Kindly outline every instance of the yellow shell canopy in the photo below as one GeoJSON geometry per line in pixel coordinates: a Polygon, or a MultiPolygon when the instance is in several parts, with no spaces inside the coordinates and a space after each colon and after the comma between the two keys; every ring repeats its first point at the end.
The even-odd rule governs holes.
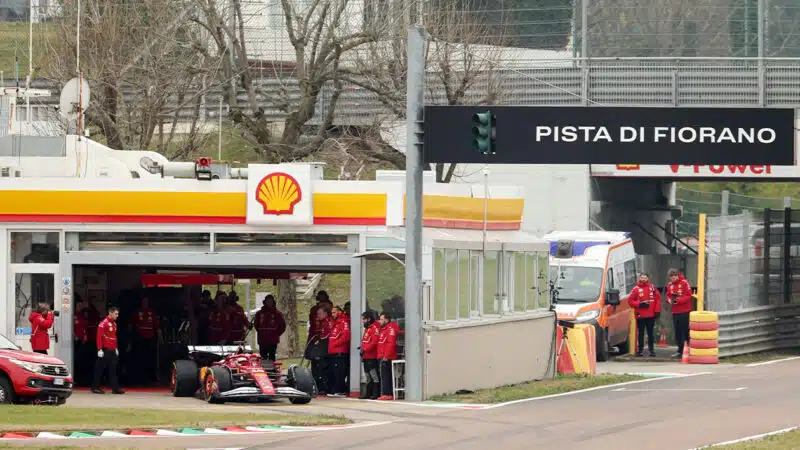
{"type": "Polygon", "coordinates": [[[287,174],[279,173],[275,173],[267,176],[259,183],[256,194],[258,200],[264,208],[264,212],[273,214],[292,213],[294,206],[301,200],[301,191],[298,183],[293,177],[287,174]]]}

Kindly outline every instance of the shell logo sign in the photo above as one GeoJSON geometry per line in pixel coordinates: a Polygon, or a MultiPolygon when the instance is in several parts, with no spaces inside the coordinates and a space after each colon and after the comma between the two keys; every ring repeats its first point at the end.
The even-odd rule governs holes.
{"type": "Polygon", "coordinates": [[[313,221],[313,195],[312,170],[311,165],[303,164],[250,164],[248,168],[247,195],[247,225],[311,225],[313,221]]]}
{"type": "Polygon", "coordinates": [[[257,186],[255,194],[257,200],[263,207],[263,213],[267,215],[272,215],[293,214],[295,206],[302,200],[302,190],[296,179],[291,175],[281,172],[276,172],[263,177],[257,186]]]}

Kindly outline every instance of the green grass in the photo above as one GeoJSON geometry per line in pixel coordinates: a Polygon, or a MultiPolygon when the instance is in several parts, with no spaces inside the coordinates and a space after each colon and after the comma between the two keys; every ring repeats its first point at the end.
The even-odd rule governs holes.
{"type": "Polygon", "coordinates": [[[762,439],[716,447],[723,450],[791,450],[800,449],[800,431],[793,431],[791,432],[770,436],[762,439]]]}
{"type": "MultiPolygon", "coordinates": [[[[0,71],[4,72],[3,76],[6,81],[13,79],[15,75],[15,60],[19,61],[19,75],[22,80],[28,72],[29,34],[29,24],[25,22],[0,22],[0,71]]],[[[48,56],[48,41],[56,36],[52,24],[34,24],[33,31],[33,43],[34,67],[42,67],[48,56]]]]}
{"type": "Polygon", "coordinates": [[[800,356],[800,347],[794,348],[782,349],[751,354],[720,358],[720,363],[739,364],[745,364],[763,362],[797,356],[800,356]]]}
{"type": "Polygon", "coordinates": [[[479,390],[469,394],[448,394],[431,397],[432,401],[465,403],[482,404],[490,404],[562,393],[637,380],[645,378],[640,376],[623,374],[601,374],[592,376],[576,375],[559,375],[553,380],[535,381],[489,389],[479,390]]]}
{"type": "Polygon", "coordinates": [[[141,428],[145,429],[164,428],[236,426],[255,425],[288,425],[297,426],[326,425],[350,423],[348,419],[338,416],[316,415],[307,416],[283,414],[236,413],[217,413],[201,407],[196,411],[180,411],[161,409],[82,408],[37,406],[4,406],[0,411],[0,431],[40,431],[99,430],[141,428]]]}

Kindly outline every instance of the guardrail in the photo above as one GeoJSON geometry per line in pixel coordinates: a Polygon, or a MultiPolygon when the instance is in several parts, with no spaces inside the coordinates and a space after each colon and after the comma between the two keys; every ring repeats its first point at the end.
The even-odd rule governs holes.
{"type": "Polygon", "coordinates": [[[719,313],[719,357],[727,357],[783,348],[800,346],[800,305],[793,305],[767,306],[719,313]]]}

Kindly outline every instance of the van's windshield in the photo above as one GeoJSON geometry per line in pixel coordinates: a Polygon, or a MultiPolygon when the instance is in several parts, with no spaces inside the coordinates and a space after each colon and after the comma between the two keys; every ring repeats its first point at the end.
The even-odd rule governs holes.
{"type": "Polygon", "coordinates": [[[555,284],[558,289],[558,301],[568,303],[577,303],[592,302],[596,301],[600,298],[603,275],[603,269],[596,267],[564,266],[550,266],[550,279],[555,280],[555,284]]]}

